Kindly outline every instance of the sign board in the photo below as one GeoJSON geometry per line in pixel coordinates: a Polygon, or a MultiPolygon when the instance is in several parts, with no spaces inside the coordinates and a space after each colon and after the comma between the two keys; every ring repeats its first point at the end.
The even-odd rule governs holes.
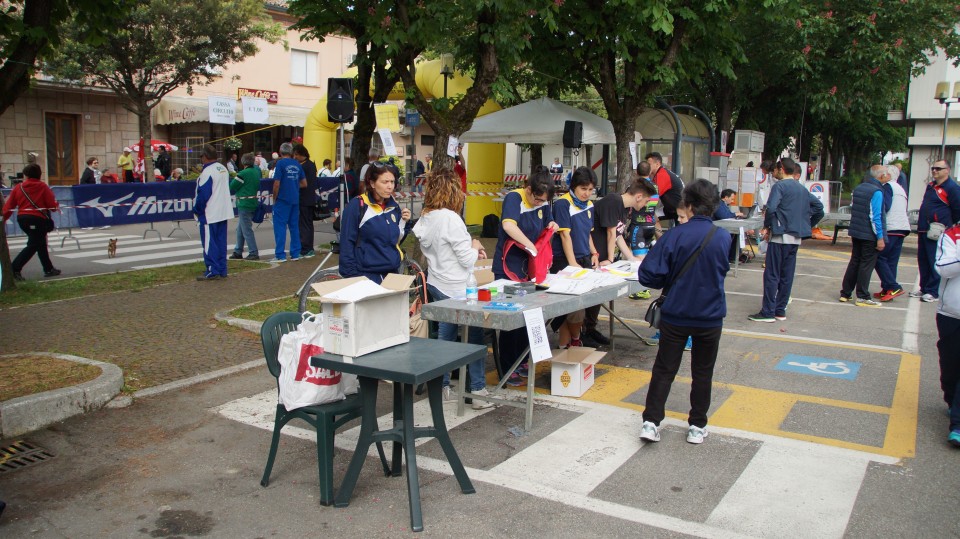
{"type": "Polygon", "coordinates": [[[269,124],[268,101],[263,98],[245,97],[240,97],[243,114],[244,123],[269,124]]]}
{"type": "Polygon", "coordinates": [[[815,181],[803,182],[804,187],[819,200],[823,205],[825,214],[831,212],[830,203],[830,186],[829,182],[815,181]]]}
{"type": "Polygon", "coordinates": [[[531,309],[523,312],[530,345],[530,355],[534,363],[552,358],[552,354],[548,340],[542,308],[531,309]]]}
{"type": "Polygon", "coordinates": [[[273,90],[250,89],[246,88],[238,88],[237,98],[241,99],[245,97],[261,98],[266,99],[267,103],[272,104],[278,104],[278,92],[273,90]]]}
{"type": "Polygon", "coordinates": [[[208,99],[208,106],[209,122],[212,123],[235,125],[236,100],[232,98],[219,96],[210,96],[208,99]]]}
{"type": "Polygon", "coordinates": [[[397,148],[391,134],[390,130],[386,128],[382,128],[377,130],[381,138],[383,145],[385,154],[389,156],[398,156],[397,148]]]}
{"type": "Polygon", "coordinates": [[[415,109],[405,109],[405,125],[411,127],[418,127],[421,122],[420,113],[415,109]]]}

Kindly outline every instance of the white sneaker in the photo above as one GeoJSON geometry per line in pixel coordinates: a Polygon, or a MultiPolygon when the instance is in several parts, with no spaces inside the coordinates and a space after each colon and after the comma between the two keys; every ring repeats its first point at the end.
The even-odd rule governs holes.
{"type": "Polygon", "coordinates": [[[923,294],[922,290],[916,290],[909,293],[909,297],[917,298],[921,298],[924,294],[923,294]]]}
{"type": "Polygon", "coordinates": [[[926,302],[935,302],[939,299],[931,294],[923,294],[921,297],[921,301],[926,302]]]}
{"type": "MultiPolygon", "coordinates": [[[[479,410],[489,408],[494,406],[495,404],[492,402],[475,399],[473,401],[472,408],[475,410],[479,410]]],[[[470,395],[485,397],[492,396],[485,387],[478,390],[470,391],[470,395]]]]}
{"type": "Polygon", "coordinates": [[[642,441],[643,440],[650,442],[660,442],[660,428],[652,422],[646,421],[642,425],[640,437],[642,441]]]}
{"type": "Polygon", "coordinates": [[[457,403],[457,396],[453,394],[450,386],[446,386],[442,388],[442,400],[444,405],[457,403]]]}
{"type": "Polygon", "coordinates": [[[701,444],[708,435],[707,428],[701,428],[691,425],[688,430],[686,441],[692,444],[701,444]]]}

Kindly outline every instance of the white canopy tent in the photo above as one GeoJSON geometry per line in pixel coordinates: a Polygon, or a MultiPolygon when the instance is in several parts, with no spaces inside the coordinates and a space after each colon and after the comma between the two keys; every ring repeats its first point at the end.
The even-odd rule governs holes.
{"type": "Polygon", "coordinates": [[[549,98],[541,98],[477,118],[473,123],[472,128],[460,137],[460,142],[493,143],[549,144],[561,144],[566,120],[583,122],[582,142],[586,145],[599,144],[615,144],[615,135],[611,122],[593,114],[570,106],[549,98]]]}

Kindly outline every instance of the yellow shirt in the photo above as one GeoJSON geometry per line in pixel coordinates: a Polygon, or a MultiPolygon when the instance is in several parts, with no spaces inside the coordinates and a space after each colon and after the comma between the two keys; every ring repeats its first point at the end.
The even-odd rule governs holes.
{"type": "Polygon", "coordinates": [[[125,155],[121,154],[118,159],[117,165],[120,169],[125,170],[133,170],[134,166],[133,162],[132,155],[125,155]]]}

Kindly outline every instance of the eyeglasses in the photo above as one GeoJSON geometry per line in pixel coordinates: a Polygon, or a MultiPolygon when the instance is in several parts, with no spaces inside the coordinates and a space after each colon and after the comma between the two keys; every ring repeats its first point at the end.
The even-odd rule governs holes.
{"type": "Polygon", "coordinates": [[[943,170],[948,170],[947,167],[937,167],[933,166],[935,167],[931,167],[931,171],[935,172],[943,170]]]}
{"type": "Polygon", "coordinates": [[[541,197],[535,196],[532,199],[532,201],[537,204],[544,204],[548,201],[548,197],[545,195],[541,197]]]}

